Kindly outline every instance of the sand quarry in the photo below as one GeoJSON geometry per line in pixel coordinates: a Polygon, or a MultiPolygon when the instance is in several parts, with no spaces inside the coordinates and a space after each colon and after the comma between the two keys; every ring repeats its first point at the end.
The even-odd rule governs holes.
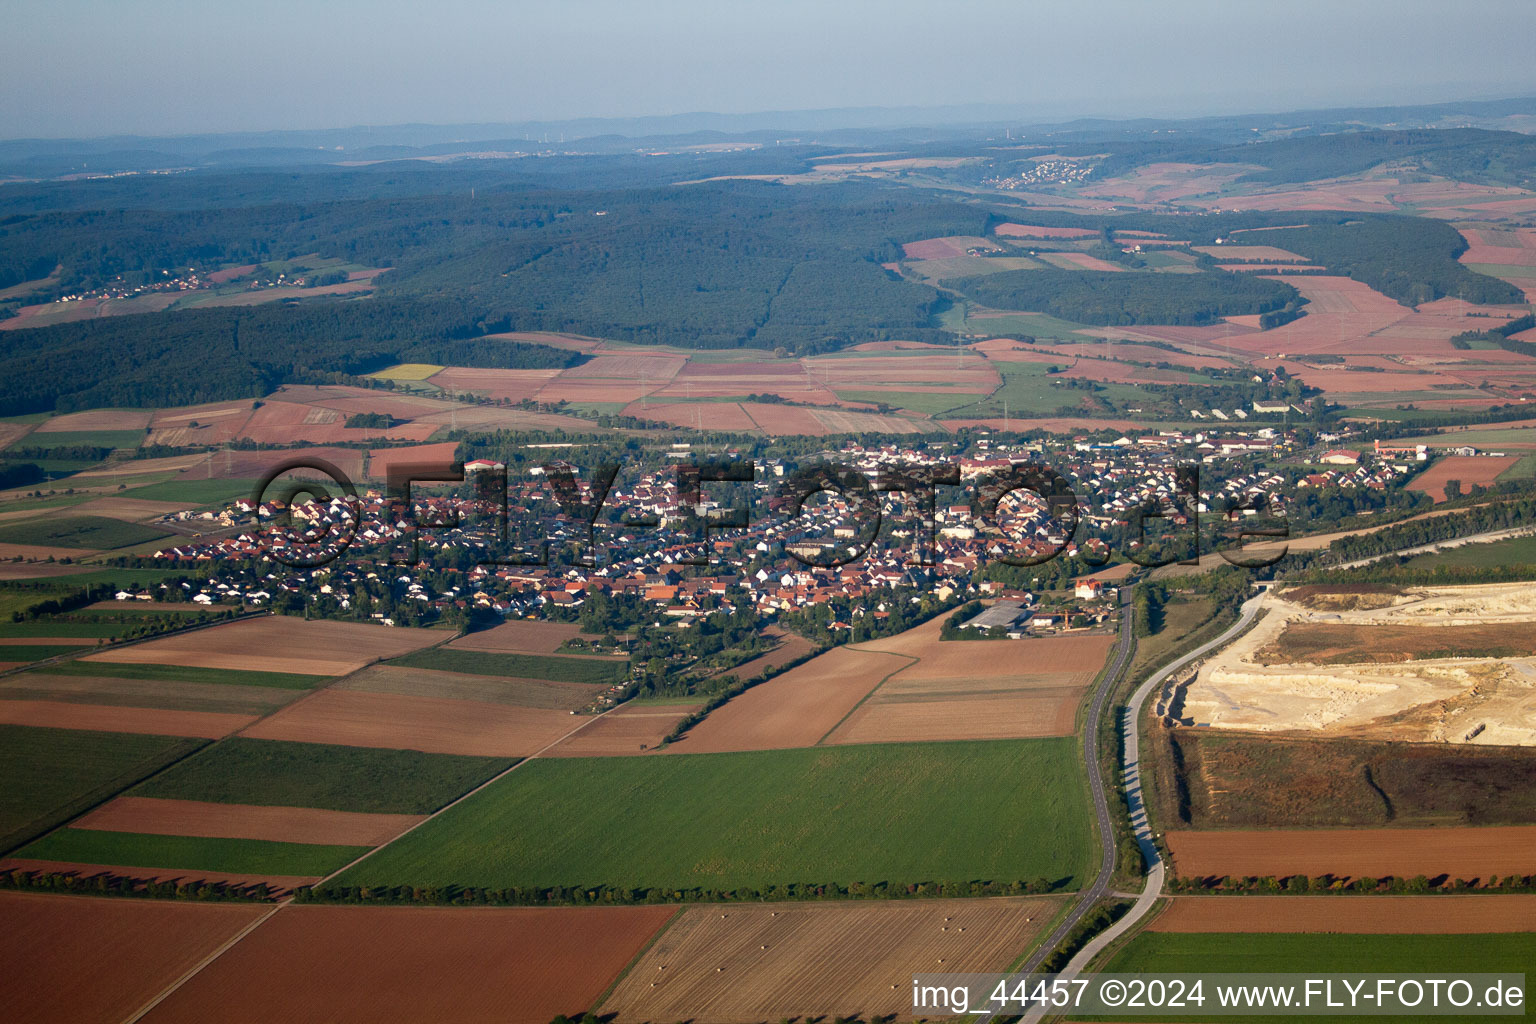
{"type": "Polygon", "coordinates": [[[1264,596],[1265,613],[1254,628],[1205,662],[1173,708],[1185,722],[1223,728],[1392,740],[1503,745],[1536,745],[1536,585],[1519,583],[1456,587],[1409,587],[1392,590],[1345,587],[1293,588],[1264,596]]]}

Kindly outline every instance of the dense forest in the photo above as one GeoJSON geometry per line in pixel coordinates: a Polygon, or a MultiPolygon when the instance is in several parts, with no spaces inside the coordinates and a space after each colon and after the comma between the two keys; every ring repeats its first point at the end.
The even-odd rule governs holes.
{"type": "Polygon", "coordinates": [[[1194,274],[1163,274],[1144,272],[1029,270],[1004,272],[946,282],[972,299],[994,309],[1038,311],[1081,323],[1109,326],[1144,324],[1207,325],[1226,316],[1263,313],[1282,309],[1300,296],[1289,284],[1260,277],[1216,271],[1194,274]]]}

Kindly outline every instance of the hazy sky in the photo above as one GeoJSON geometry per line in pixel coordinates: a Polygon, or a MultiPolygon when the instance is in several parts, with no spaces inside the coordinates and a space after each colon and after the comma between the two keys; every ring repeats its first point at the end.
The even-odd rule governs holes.
{"type": "Polygon", "coordinates": [[[564,0],[423,0],[416,2],[333,0],[5,0],[0,5],[0,138],[337,127],[367,124],[493,122],[597,116],[980,103],[1020,104],[1047,116],[1214,113],[1536,95],[1536,4],[1526,0],[1108,0],[788,0],[564,0]]]}

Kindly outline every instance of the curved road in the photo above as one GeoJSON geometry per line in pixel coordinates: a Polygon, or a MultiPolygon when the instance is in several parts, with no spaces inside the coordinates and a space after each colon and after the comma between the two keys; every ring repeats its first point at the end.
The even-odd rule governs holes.
{"type": "MultiPolygon", "coordinates": [[[[1227,643],[1251,626],[1263,602],[1263,592],[1243,603],[1238,620],[1219,636],[1191,651],[1152,675],[1134,692],[1122,714],[1119,724],[1123,738],[1122,778],[1135,837],[1148,868],[1144,888],[1133,907],[1125,915],[1083,947],[1058,975],[1065,980],[1082,972],[1095,956],[1147,914],[1161,894],[1166,869],[1153,840],[1143,800],[1139,766],[1139,736],[1137,725],[1145,700],[1169,679],[1190,664],[1227,643]]],[[[1129,659],[1132,622],[1129,612],[1130,587],[1122,587],[1122,642],[1114,664],[1102,681],[1089,712],[1084,755],[1100,831],[1103,860],[1094,885],[1083,892],[1069,914],[1021,968],[1022,973],[1034,972],[1042,960],[1107,892],[1108,881],[1114,870],[1115,852],[1103,784],[1096,766],[1097,723],[1104,704],[1129,659]]],[[[1047,1008],[1036,1007],[1023,1016],[1024,1024],[1032,1024],[1046,1016],[1047,1008]]]]}

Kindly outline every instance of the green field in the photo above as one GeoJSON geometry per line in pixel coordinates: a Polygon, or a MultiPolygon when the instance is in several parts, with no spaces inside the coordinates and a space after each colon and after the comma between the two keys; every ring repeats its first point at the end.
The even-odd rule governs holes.
{"type": "Polygon", "coordinates": [[[172,760],[195,749],[205,741],[171,737],[0,725],[0,852],[4,852],[79,813],[172,760]]]}
{"type": "Polygon", "coordinates": [[[76,653],[91,651],[94,646],[76,645],[59,645],[5,644],[0,641],[0,662],[34,662],[76,653]]]}
{"type": "Polygon", "coordinates": [[[186,502],[191,506],[221,503],[240,497],[249,497],[257,481],[242,479],[176,479],[130,488],[120,493],[120,497],[170,502],[186,502]]]}
{"type": "Polygon", "coordinates": [[[66,828],[55,831],[16,852],[18,857],[92,864],[265,875],[324,876],[366,852],[370,847],[318,845],[255,840],[173,836],[66,828]]]}
{"type": "MultiPolygon", "coordinates": [[[[1384,935],[1251,933],[1223,934],[1141,932],[1102,971],[1114,973],[1335,973],[1426,974],[1440,977],[1450,972],[1528,973],[1536,958],[1536,934],[1384,935]]],[[[1201,1021],[1295,1021],[1297,1017],[1199,1014],[1201,1021]]],[[[1118,1013],[1108,1018],[1073,1016],[1074,1020],[1167,1021],[1169,1016],[1136,1016],[1118,1013]]],[[[1329,1016],[1328,1021],[1383,1021],[1385,1016],[1329,1016]]],[[[1483,1017],[1435,1016],[1435,1020],[1487,1020],[1483,1017]]]]}
{"type": "Polygon", "coordinates": [[[1536,479],[1536,456],[1527,455],[1520,458],[1520,460],[1499,474],[1496,479],[1500,481],[1536,479]]]}
{"type": "Polygon", "coordinates": [[[273,806],[295,806],[359,812],[429,814],[512,764],[513,760],[242,738],[222,740],[135,789],[136,796],[273,806]]]}
{"type": "Polygon", "coordinates": [[[53,622],[44,620],[27,622],[0,622],[0,639],[11,638],[34,638],[55,637],[78,638],[109,638],[116,635],[124,627],[102,622],[53,622]]]}
{"type": "Polygon", "coordinates": [[[1396,439],[1392,444],[1404,446],[1423,444],[1442,447],[1467,445],[1494,450],[1503,450],[1502,446],[1517,444],[1525,445],[1536,444],[1536,428],[1526,427],[1499,429],[1491,427],[1460,430],[1442,434],[1396,439]]]}
{"type": "Polygon", "coordinates": [[[1501,278],[1536,278],[1536,267],[1520,265],[1480,264],[1466,264],[1468,268],[1479,273],[1501,278]]]}
{"type": "Polygon", "coordinates": [[[878,403],[927,415],[938,415],[953,409],[973,404],[979,397],[974,393],[915,392],[847,390],[840,390],[834,393],[840,401],[878,403]]]}
{"type": "Polygon", "coordinates": [[[437,647],[416,652],[394,660],[388,664],[436,670],[485,675],[540,679],[549,681],[608,685],[622,681],[629,671],[626,660],[476,652],[437,647]]]}
{"type": "Polygon", "coordinates": [[[85,662],[77,660],[40,668],[39,671],[51,674],[202,683],[273,687],[287,689],[311,689],[323,682],[325,677],[299,674],[220,669],[172,665],[102,662],[85,662]]]}
{"type": "Polygon", "coordinates": [[[156,540],[171,536],[169,532],[138,524],[94,516],[48,516],[37,519],[0,526],[0,542],[32,545],[74,547],[89,549],[112,549],[156,540]]]}
{"type": "Polygon", "coordinates": [[[144,430],[124,430],[76,431],[43,432],[33,431],[16,443],[15,447],[28,448],[53,448],[83,446],[114,448],[137,448],[143,443],[147,435],[144,430]]]}
{"type": "Polygon", "coordinates": [[[1430,569],[1442,566],[1484,568],[1536,564],[1536,537],[1517,537],[1488,543],[1465,545],[1436,553],[1416,556],[1408,561],[1407,566],[1412,569],[1430,569]]]}
{"type": "Polygon", "coordinates": [[[534,760],[395,843],[338,879],[341,885],[460,884],[476,886],[611,885],[635,887],[761,888],[795,882],[1021,881],[1044,878],[1062,886],[1076,886],[1091,869],[1092,827],[1074,739],[869,745],[720,754],[534,760]]]}

